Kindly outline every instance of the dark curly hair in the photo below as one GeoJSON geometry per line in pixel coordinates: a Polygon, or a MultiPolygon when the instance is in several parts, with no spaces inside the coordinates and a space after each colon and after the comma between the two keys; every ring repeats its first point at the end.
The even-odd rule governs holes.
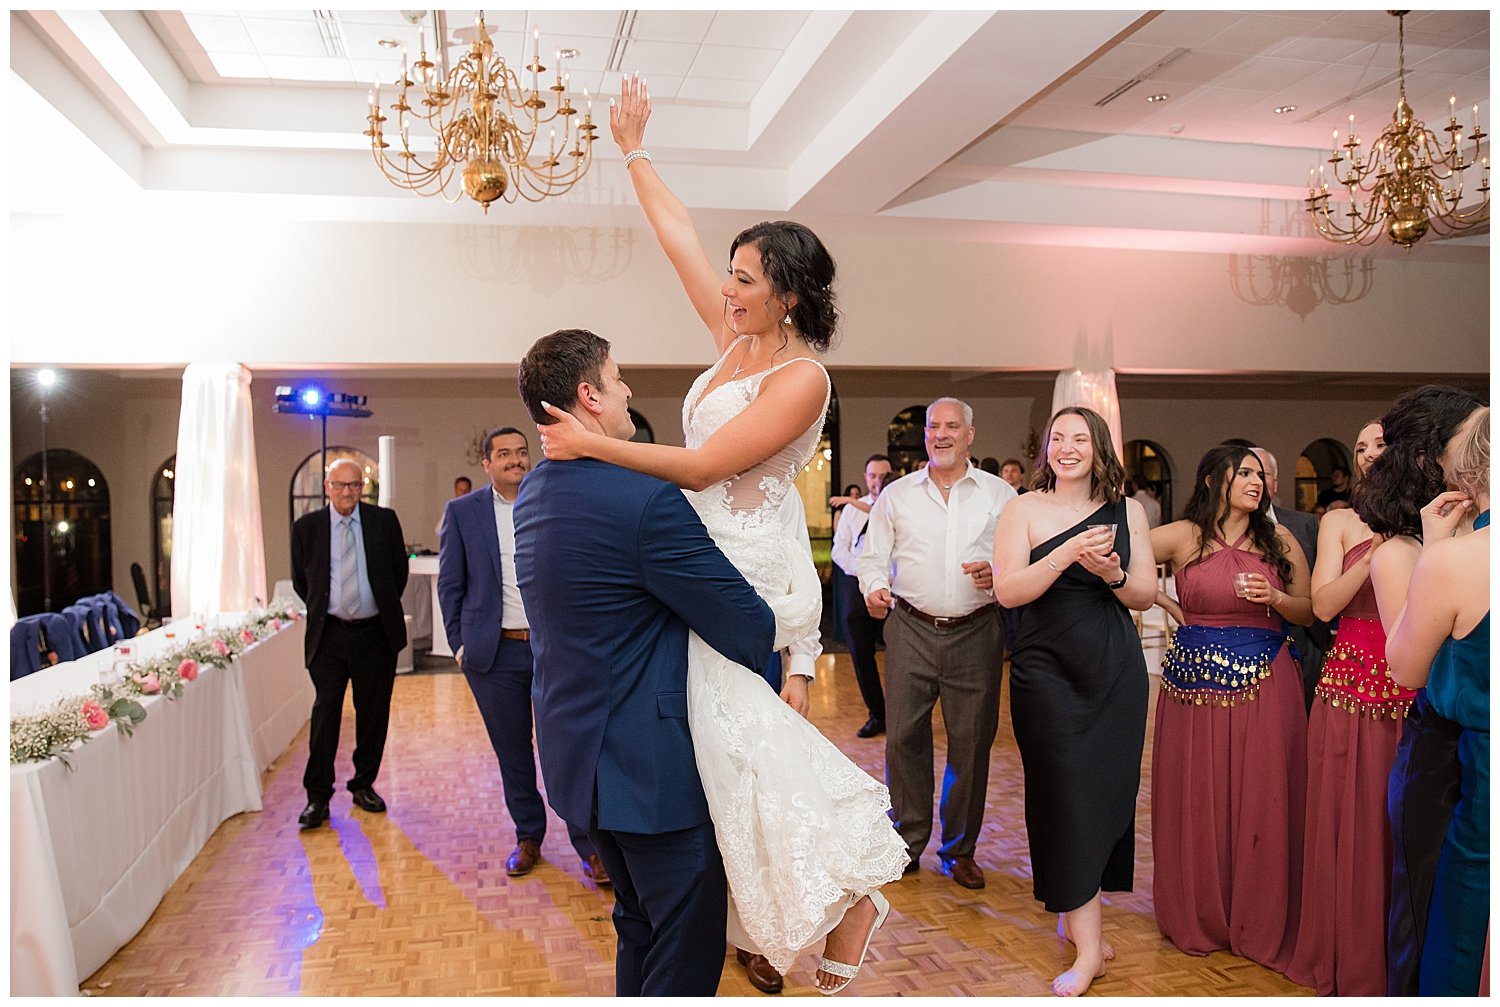
{"type": "Polygon", "coordinates": [[[751,245],[759,251],[763,270],[777,297],[787,299],[794,295],[797,302],[790,312],[793,327],[819,353],[826,352],[833,343],[840,318],[832,288],[836,271],[834,260],[816,234],[803,225],[790,221],[765,221],[746,229],[733,240],[730,249],[731,260],[740,245],[751,245]]]}
{"type": "Polygon", "coordinates": [[[1090,497],[1114,505],[1121,499],[1126,474],[1114,451],[1112,437],[1107,423],[1102,416],[1092,409],[1082,406],[1069,406],[1058,410],[1049,421],[1041,442],[1041,448],[1034,471],[1028,482],[1028,489],[1050,491],[1056,486],[1056,475],[1048,459],[1048,450],[1054,426],[1063,415],[1077,415],[1085,421],[1091,439],[1093,457],[1090,476],[1090,497]]]}
{"type": "Polygon", "coordinates": [[[1432,384],[1402,394],[1381,420],[1386,449],[1372,465],[1367,475],[1354,486],[1350,505],[1374,533],[1390,537],[1406,535],[1421,539],[1420,509],[1447,488],[1440,460],[1447,444],[1468,416],[1485,404],[1477,395],[1455,387],[1432,384]]]}
{"type": "Polygon", "coordinates": [[[1271,502],[1269,488],[1265,486],[1264,466],[1254,452],[1238,444],[1222,444],[1208,451],[1198,463],[1193,492],[1183,512],[1183,519],[1192,522],[1198,529],[1200,538],[1199,559],[1204,556],[1214,535],[1222,533],[1228,514],[1226,491],[1229,476],[1247,459],[1251,459],[1251,467],[1260,472],[1264,489],[1257,509],[1249,515],[1249,532],[1252,543],[1266,560],[1272,564],[1285,586],[1291,582],[1293,569],[1285,547],[1268,513],[1271,502]]]}

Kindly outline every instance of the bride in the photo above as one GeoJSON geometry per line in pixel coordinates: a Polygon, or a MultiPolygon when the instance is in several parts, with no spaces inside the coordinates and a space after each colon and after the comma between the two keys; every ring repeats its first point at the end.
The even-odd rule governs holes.
{"type": "MultiPolygon", "coordinates": [[[[641,144],[651,107],[645,85],[627,77],[618,104],[612,101],[610,123],[644,212],[694,306],[714,337],[719,360],[695,381],[682,410],[687,448],[615,440],[589,433],[567,413],[550,408],[558,423],[540,428],[544,452],[553,460],[590,457],[648,473],[681,486],[720,548],[777,613],[777,647],[808,658],[817,656],[822,591],[812,560],[800,498],[792,483],[819,443],[832,385],[817,355],[829,347],[838,319],[832,292],[834,261],[811,230],[791,222],[759,223],[734,239],[727,280],[719,281],[685,208],[657,174],[641,144]]],[[[851,762],[804,718],[808,707],[807,676],[790,673],[779,699],[753,671],[731,663],[694,636],[689,646],[689,725],[730,888],[729,940],[739,948],[764,955],[778,972],[786,973],[800,951],[827,936],[815,981],[823,994],[837,993],[852,980],[890,906],[877,889],[900,877],[909,857],[890,822],[888,789],[851,762]]]]}

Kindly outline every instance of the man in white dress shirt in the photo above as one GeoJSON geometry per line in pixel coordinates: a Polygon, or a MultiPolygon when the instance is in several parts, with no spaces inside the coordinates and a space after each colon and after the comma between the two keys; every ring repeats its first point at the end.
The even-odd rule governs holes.
{"type": "Polygon", "coordinates": [[[990,749],[998,727],[1003,637],[999,610],[994,601],[991,561],[996,523],[1004,505],[1017,494],[1007,483],[967,463],[974,434],[971,408],[955,398],[939,398],[928,407],[924,435],[928,466],[889,485],[874,505],[856,568],[871,616],[888,619],[886,631],[887,778],[897,830],[907,843],[913,872],[931,836],[934,788],[932,710],[940,698],[948,740],[946,766],[939,808],[941,869],[965,888],[983,888],[985,877],[973,859],[986,799],[990,749]]]}
{"type": "Polygon", "coordinates": [[[832,540],[831,557],[839,572],[835,584],[842,598],[843,635],[850,654],[856,681],[869,714],[868,720],[856,733],[859,738],[870,738],[885,732],[885,702],[875,652],[882,635],[882,621],[870,617],[859,588],[856,559],[870,513],[858,504],[872,506],[879,493],[881,479],[892,471],[890,460],[885,454],[876,454],[867,459],[864,475],[868,493],[857,502],[847,503],[843,508],[832,540]]]}

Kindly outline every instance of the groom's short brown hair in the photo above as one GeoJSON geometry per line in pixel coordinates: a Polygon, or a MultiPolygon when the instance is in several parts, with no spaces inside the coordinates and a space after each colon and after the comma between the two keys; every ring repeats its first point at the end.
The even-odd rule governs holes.
{"type": "Polygon", "coordinates": [[[611,343],[586,329],[561,329],[537,340],[521,361],[518,371],[518,386],[521,397],[533,421],[540,425],[548,425],[557,421],[540,406],[543,401],[569,412],[577,403],[577,389],[580,383],[586,382],[597,387],[602,384],[603,366],[609,355],[611,343]]]}

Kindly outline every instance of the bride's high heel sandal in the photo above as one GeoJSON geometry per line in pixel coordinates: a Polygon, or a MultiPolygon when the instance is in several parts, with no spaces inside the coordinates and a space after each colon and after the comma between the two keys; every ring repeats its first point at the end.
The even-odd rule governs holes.
{"type": "Polygon", "coordinates": [[[858,962],[852,966],[823,957],[819,961],[818,970],[841,977],[844,981],[838,985],[829,988],[817,987],[820,993],[827,995],[833,995],[845,989],[857,974],[864,961],[873,935],[883,924],[891,907],[888,901],[878,890],[870,892],[868,896],[877,909],[877,914],[870,928],[858,962]]]}

